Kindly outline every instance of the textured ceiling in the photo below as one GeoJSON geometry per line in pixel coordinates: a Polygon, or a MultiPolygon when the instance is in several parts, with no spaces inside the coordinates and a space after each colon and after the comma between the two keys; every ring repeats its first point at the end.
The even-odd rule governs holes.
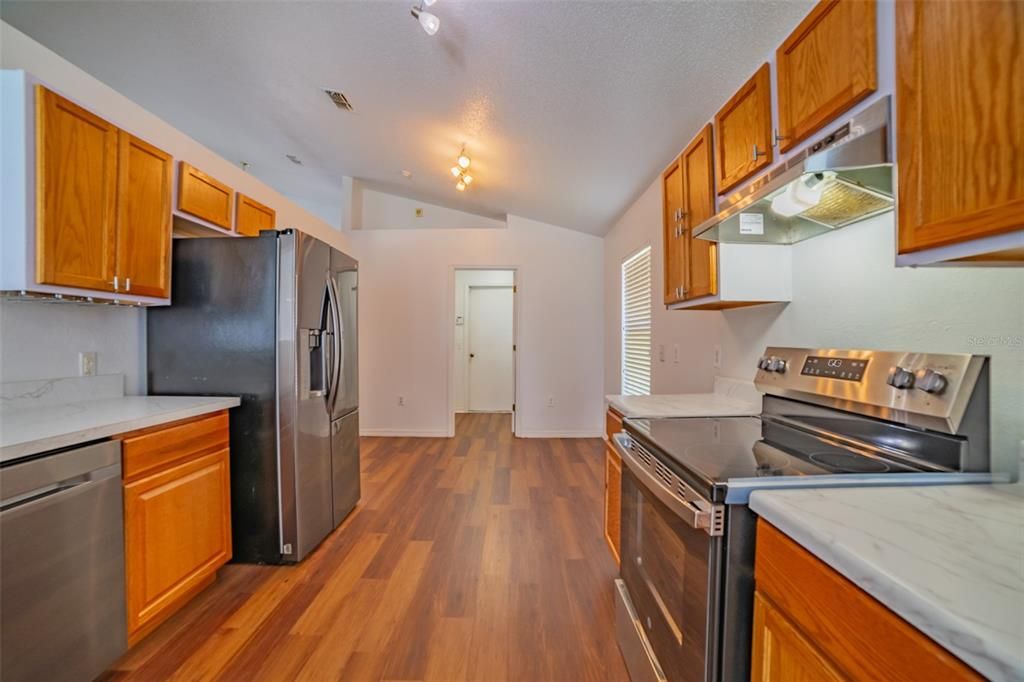
{"type": "Polygon", "coordinates": [[[313,2],[5,2],[0,7],[2,18],[225,157],[250,163],[250,172],[336,225],[340,221],[341,177],[349,174],[382,189],[488,215],[511,213],[601,235],[810,9],[810,1],[695,0],[691,2],[438,0],[432,9],[441,19],[440,33],[429,38],[408,13],[413,1],[313,2]],[[463,141],[472,157],[476,182],[466,194],[456,193],[448,170],[463,141]],[[326,87],[343,91],[354,105],[354,112],[339,111],[319,89],[326,87]],[[301,158],[301,167],[286,159],[288,153],[301,158]]]}

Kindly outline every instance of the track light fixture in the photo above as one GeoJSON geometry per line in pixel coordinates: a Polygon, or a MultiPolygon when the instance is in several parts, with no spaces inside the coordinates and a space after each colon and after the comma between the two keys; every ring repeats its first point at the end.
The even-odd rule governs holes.
{"type": "Polygon", "coordinates": [[[424,6],[428,7],[434,4],[435,0],[420,0],[420,4],[411,8],[411,13],[413,17],[417,19],[425,32],[429,35],[433,36],[438,32],[440,25],[440,21],[438,17],[431,13],[424,11],[424,6]]]}

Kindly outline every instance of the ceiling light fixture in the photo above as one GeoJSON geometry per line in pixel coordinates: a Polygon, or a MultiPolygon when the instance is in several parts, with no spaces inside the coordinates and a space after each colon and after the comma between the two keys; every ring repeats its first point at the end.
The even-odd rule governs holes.
{"type": "Polygon", "coordinates": [[[429,6],[434,3],[426,0],[421,0],[421,4],[411,8],[411,13],[413,17],[417,19],[425,32],[429,35],[433,36],[438,32],[440,25],[440,21],[438,17],[431,13],[424,11],[424,5],[429,6]]]}
{"type": "Polygon", "coordinates": [[[451,175],[457,179],[456,189],[461,192],[465,190],[473,181],[473,177],[466,172],[471,164],[471,159],[466,153],[464,144],[457,158],[456,165],[450,168],[451,175]]]}

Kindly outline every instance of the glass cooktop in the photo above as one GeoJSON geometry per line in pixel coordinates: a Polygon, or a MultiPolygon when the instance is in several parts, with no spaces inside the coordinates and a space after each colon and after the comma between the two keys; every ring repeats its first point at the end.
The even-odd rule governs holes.
{"type": "Polygon", "coordinates": [[[721,499],[730,479],[787,476],[908,473],[940,470],[936,468],[924,468],[866,445],[844,444],[794,427],[758,417],[727,417],[717,418],[628,419],[624,422],[626,431],[689,483],[711,495],[713,502],[721,499]]]}

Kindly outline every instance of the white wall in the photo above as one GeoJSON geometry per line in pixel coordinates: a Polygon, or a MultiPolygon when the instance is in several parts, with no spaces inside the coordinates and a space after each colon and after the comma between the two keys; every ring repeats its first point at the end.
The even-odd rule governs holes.
{"type": "Polygon", "coordinates": [[[469,362],[467,349],[469,324],[468,305],[469,289],[473,286],[512,286],[514,282],[515,272],[511,270],[458,270],[455,274],[455,296],[453,304],[456,318],[462,317],[464,324],[454,326],[454,360],[453,364],[454,402],[455,412],[468,411],[469,380],[469,362]]]}
{"type": "Polygon", "coordinates": [[[355,230],[351,236],[360,256],[360,324],[361,428],[366,434],[446,435],[449,427],[448,398],[455,399],[450,370],[454,308],[455,269],[461,265],[516,269],[519,305],[517,432],[524,436],[569,435],[598,436],[602,431],[603,298],[601,282],[603,243],[600,238],[510,215],[507,229],[355,230]],[[405,396],[405,407],[398,407],[399,396],[405,396]],[[548,397],[554,398],[554,406],[547,407],[548,397]]]}
{"type": "Polygon", "coordinates": [[[425,229],[448,228],[502,229],[506,227],[506,222],[409,198],[374,190],[359,187],[359,183],[355,183],[353,205],[358,207],[354,227],[358,229],[425,229]],[[416,209],[422,209],[422,216],[416,217],[416,209]]]}
{"type": "Polygon", "coordinates": [[[129,307],[97,306],[29,301],[0,300],[0,382],[61,378],[78,375],[78,352],[97,352],[97,374],[125,374],[125,392],[130,395],[146,394],[145,359],[145,319],[143,310],[129,307]]]}
{"type": "Polygon", "coordinates": [[[605,328],[605,389],[607,393],[619,393],[621,389],[621,266],[623,261],[646,245],[651,245],[653,298],[652,323],[652,392],[660,394],[711,392],[716,371],[713,365],[713,346],[718,337],[721,320],[719,313],[712,311],[667,311],[663,305],[664,257],[661,222],[661,185],[659,177],[636,201],[616,223],[605,239],[604,293],[606,305],[605,328]],[[679,346],[679,361],[675,356],[675,346],[679,346]]]}

